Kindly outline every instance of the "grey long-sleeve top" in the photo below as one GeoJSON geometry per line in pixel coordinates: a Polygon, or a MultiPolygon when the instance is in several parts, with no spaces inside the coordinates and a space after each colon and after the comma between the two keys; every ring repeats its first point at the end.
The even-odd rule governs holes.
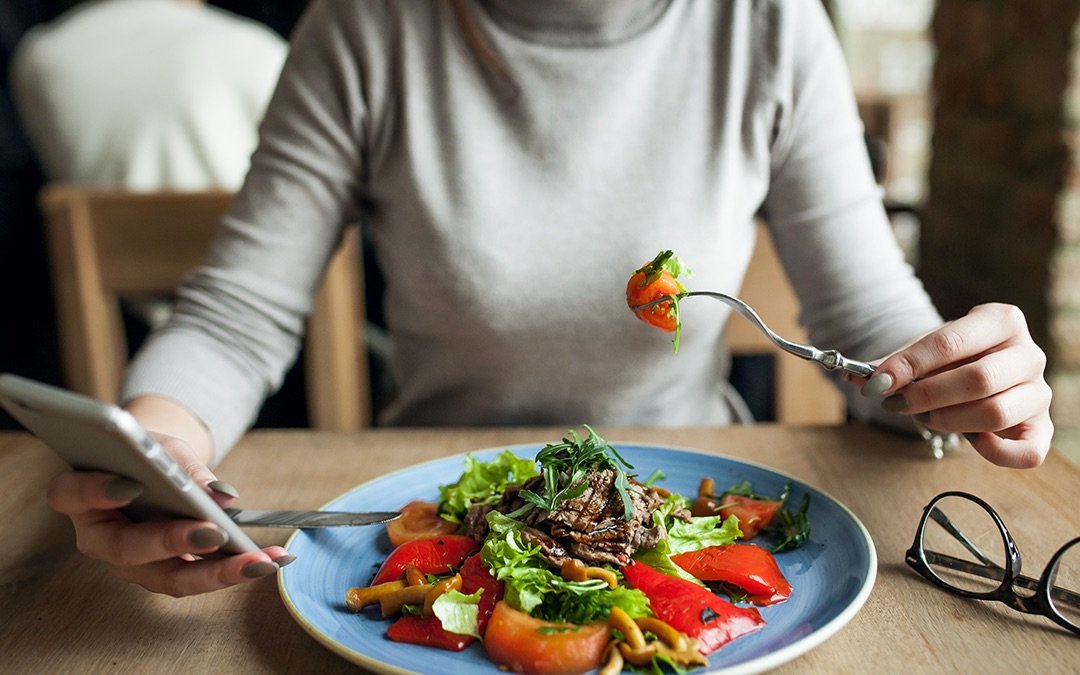
{"type": "Polygon", "coordinates": [[[882,356],[941,321],[893,240],[870,169],[843,58],[818,0],[484,0],[469,4],[471,16],[512,74],[520,94],[508,100],[468,47],[448,3],[428,0],[318,0],[311,5],[294,35],[291,52],[264,122],[250,173],[206,261],[187,281],[170,324],[152,336],[131,367],[122,396],[157,394],[184,403],[210,427],[220,457],[247,427],[294,358],[320,274],[346,223],[359,222],[371,236],[388,279],[386,302],[400,393],[381,421],[406,425],[579,424],[696,425],[731,421],[723,327],[729,311],[717,302],[684,302],[682,346],[676,356],[666,335],[639,322],[625,307],[624,288],[630,273],[662,249],[675,249],[697,273],[692,287],[736,293],[754,246],[756,214],[764,215],[803,306],[802,318],[814,342],[865,360],[882,356]]]}

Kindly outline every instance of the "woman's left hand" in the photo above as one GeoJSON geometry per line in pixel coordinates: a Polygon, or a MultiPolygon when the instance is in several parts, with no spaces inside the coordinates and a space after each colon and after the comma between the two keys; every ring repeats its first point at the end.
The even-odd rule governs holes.
{"type": "Polygon", "coordinates": [[[963,433],[977,451],[992,463],[1007,467],[1030,468],[1040,465],[1049,449],[1054,429],[1049,413],[1051,390],[1045,379],[1046,356],[1031,337],[1024,314],[1016,306],[1001,304],[978,305],[962,318],[948,323],[881,361],[875,373],[862,388],[865,395],[886,395],[881,406],[889,411],[912,415],[927,427],[935,431],[963,433]]]}

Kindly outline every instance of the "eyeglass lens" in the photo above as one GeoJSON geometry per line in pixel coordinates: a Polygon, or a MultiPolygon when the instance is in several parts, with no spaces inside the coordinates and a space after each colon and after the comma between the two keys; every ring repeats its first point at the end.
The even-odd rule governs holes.
{"type": "Polygon", "coordinates": [[[1080,597],[1076,593],[1080,588],[1080,541],[1074,541],[1070,547],[1062,554],[1051,573],[1051,584],[1050,599],[1056,610],[1063,618],[1074,626],[1080,627],[1080,597]]]}
{"type": "Polygon", "coordinates": [[[936,502],[923,529],[922,543],[931,571],[946,585],[973,593],[991,593],[1001,586],[1008,560],[1004,536],[993,517],[978,503],[959,496],[946,496],[936,502]]]}

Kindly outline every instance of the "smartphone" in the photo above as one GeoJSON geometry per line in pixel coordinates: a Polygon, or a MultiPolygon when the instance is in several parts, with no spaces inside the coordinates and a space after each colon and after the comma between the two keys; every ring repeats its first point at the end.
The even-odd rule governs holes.
{"type": "Polygon", "coordinates": [[[180,518],[210,521],[228,535],[228,541],[220,550],[226,554],[260,550],[258,546],[235,524],[202,487],[193,481],[176,461],[141,426],[131,414],[114,405],[56,387],[11,374],[0,374],[0,403],[8,413],[55,452],[74,469],[101,471],[129,478],[144,486],[144,492],[122,511],[134,521],[157,521],[180,518]]]}

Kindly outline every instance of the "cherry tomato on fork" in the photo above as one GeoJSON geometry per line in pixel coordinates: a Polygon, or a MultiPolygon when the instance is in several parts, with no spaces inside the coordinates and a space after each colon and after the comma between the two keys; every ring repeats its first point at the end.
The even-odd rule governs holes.
{"type": "Polygon", "coordinates": [[[657,255],[654,259],[636,271],[629,279],[626,290],[627,303],[638,318],[645,322],[669,332],[675,332],[679,323],[675,303],[667,301],[642,310],[635,308],[666,296],[676,295],[685,291],[685,287],[678,281],[677,276],[688,271],[671,250],[666,250],[657,255]]]}

